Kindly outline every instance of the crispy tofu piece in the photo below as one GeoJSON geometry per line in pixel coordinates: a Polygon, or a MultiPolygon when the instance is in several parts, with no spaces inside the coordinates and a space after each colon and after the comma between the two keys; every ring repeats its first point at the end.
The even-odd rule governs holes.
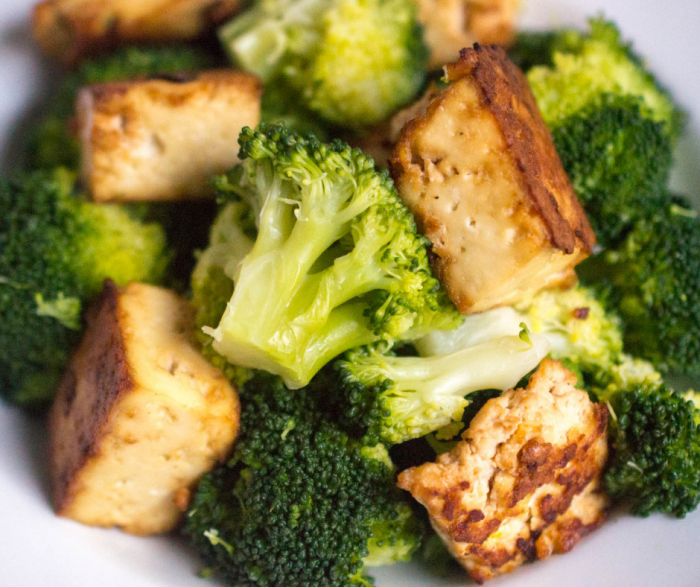
{"type": "Polygon", "coordinates": [[[416,0],[418,7],[418,19],[424,28],[424,37],[430,52],[429,69],[438,69],[453,61],[462,49],[471,46],[475,43],[509,45],[514,37],[516,16],[519,8],[520,0],[416,0]]]}
{"type": "Polygon", "coordinates": [[[576,377],[557,361],[545,359],[524,389],[511,390],[488,402],[473,419],[461,442],[451,452],[438,456],[437,461],[404,471],[399,475],[399,486],[408,491],[428,510],[432,524],[451,552],[478,583],[512,571],[524,562],[546,557],[553,552],[567,552],[585,535],[601,525],[605,519],[607,502],[600,489],[600,479],[607,455],[606,431],[608,412],[604,404],[592,404],[586,392],[575,388],[576,377]]]}
{"type": "Polygon", "coordinates": [[[219,370],[211,366],[196,349],[193,339],[194,327],[193,311],[187,301],[165,289],[134,283],[121,290],[108,280],[100,298],[89,311],[87,330],[62,382],[50,413],[50,466],[53,500],[57,514],[91,526],[117,526],[131,533],[144,535],[169,531],[178,523],[189,502],[190,490],[199,477],[227,457],[238,430],[240,408],[237,394],[219,370]]]}
{"type": "Polygon", "coordinates": [[[475,313],[525,300],[544,287],[572,285],[575,280],[574,266],[590,254],[595,237],[556,152],[553,142],[525,78],[501,48],[476,46],[462,52],[461,59],[445,68],[450,84],[434,97],[423,114],[415,117],[404,126],[391,163],[392,174],[399,193],[416,218],[419,228],[431,241],[434,255],[433,268],[461,313],[475,313]]]}
{"type": "Polygon", "coordinates": [[[189,80],[159,79],[101,84],[83,88],[78,97],[78,131],[81,143],[81,176],[95,201],[143,201],[186,199],[212,196],[209,177],[228,170],[238,162],[238,136],[244,126],[254,127],[259,123],[262,86],[256,77],[230,70],[214,70],[201,73],[189,80]]]}
{"type": "Polygon", "coordinates": [[[133,44],[139,42],[163,42],[196,38],[235,12],[241,4],[240,0],[47,0],[34,7],[32,18],[33,33],[44,52],[70,65],[77,63],[85,56],[114,48],[123,44],[133,44]]]}

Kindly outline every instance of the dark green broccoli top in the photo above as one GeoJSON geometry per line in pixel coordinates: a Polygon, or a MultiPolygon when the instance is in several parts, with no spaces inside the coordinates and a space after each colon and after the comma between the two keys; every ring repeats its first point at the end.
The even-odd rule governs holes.
{"type": "MultiPolygon", "coordinates": [[[[242,435],[229,466],[221,468],[203,479],[188,514],[186,530],[203,559],[232,586],[325,587],[368,583],[369,578],[362,574],[363,565],[377,565],[407,559],[419,544],[419,526],[394,483],[394,475],[388,455],[381,445],[372,449],[364,448],[344,434],[318,404],[330,390],[307,388],[290,392],[276,377],[260,374],[245,385],[242,391],[242,435]]],[[[326,385],[322,379],[310,387],[326,385]]]]}

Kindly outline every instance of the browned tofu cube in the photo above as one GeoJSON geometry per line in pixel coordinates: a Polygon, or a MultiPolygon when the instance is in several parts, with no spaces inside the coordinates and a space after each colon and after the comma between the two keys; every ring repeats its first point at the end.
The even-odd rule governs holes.
{"type": "Polygon", "coordinates": [[[476,46],[464,51],[459,61],[445,68],[450,84],[434,97],[423,114],[415,117],[404,127],[394,152],[391,169],[399,194],[413,213],[422,232],[431,240],[434,257],[433,268],[461,313],[475,313],[527,299],[542,288],[571,284],[575,279],[574,266],[591,253],[595,237],[556,152],[553,142],[525,78],[501,48],[476,46]]]}
{"type": "Polygon", "coordinates": [[[160,42],[191,39],[199,36],[236,11],[240,4],[240,0],[47,0],[35,6],[32,19],[33,33],[44,52],[68,64],[75,64],[83,57],[122,45],[140,42],[160,42]]]}
{"type": "Polygon", "coordinates": [[[427,509],[433,526],[453,555],[477,583],[510,572],[525,562],[571,550],[582,537],[599,527],[606,519],[607,501],[601,489],[601,477],[607,455],[606,431],[608,412],[604,404],[592,404],[587,393],[574,387],[578,378],[557,361],[545,359],[525,389],[510,390],[486,403],[473,419],[461,442],[451,452],[440,455],[435,463],[429,463],[401,472],[398,486],[409,491],[427,509]]]}
{"type": "Polygon", "coordinates": [[[260,100],[262,88],[256,77],[230,70],[215,70],[201,73],[192,79],[180,80],[159,79],[101,84],[82,89],[78,98],[78,128],[81,144],[81,176],[95,201],[143,201],[186,199],[212,196],[212,191],[209,181],[212,175],[225,172],[238,162],[238,136],[244,126],[256,127],[260,118],[260,100]]]}
{"type": "Polygon", "coordinates": [[[418,19],[424,28],[424,38],[430,52],[429,65],[430,69],[439,69],[456,58],[460,50],[475,43],[508,45],[513,39],[520,0],[416,0],[418,7],[418,19]]]}
{"type": "Polygon", "coordinates": [[[197,350],[193,341],[194,325],[193,312],[188,302],[168,290],[141,284],[131,284],[122,290],[107,281],[102,295],[89,311],[87,331],[61,384],[50,414],[51,473],[53,501],[58,514],[88,525],[109,527],[118,526],[128,532],[143,535],[168,531],[178,523],[189,501],[190,490],[199,477],[227,457],[237,433],[240,409],[237,394],[219,370],[211,366],[197,350]]]}

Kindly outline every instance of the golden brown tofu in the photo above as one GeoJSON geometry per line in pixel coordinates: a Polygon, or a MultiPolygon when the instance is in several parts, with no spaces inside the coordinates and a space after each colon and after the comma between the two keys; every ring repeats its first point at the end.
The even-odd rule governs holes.
{"type": "Polygon", "coordinates": [[[475,313],[525,300],[544,287],[571,285],[575,280],[574,266],[590,254],[595,237],[556,152],[553,142],[525,78],[501,48],[476,46],[462,52],[461,59],[445,68],[450,84],[434,97],[423,114],[415,117],[404,126],[391,163],[392,173],[399,193],[416,218],[419,228],[431,241],[434,255],[433,268],[461,313],[475,313]]]}
{"type": "Polygon", "coordinates": [[[473,419],[461,442],[451,452],[438,456],[437,461],[404,471],[399,475],[399,487],[409,491],[428,511],[432,524],[451,552],[477,582],[510,572],[525,562],[548,556],[553,552],[567,552],[585,535],[601,525],[605,519],[607,502],[599,487],[607,452],[606,430],[608,415],[605,405],[592,403],[586,392],[575,388],[576,377],[557,361],[545,359],[524,389],[511,390],[488,402],[473,419]]]}
{"type": "Polygon", "coordinates": [[[256,77],[230,70],[215,70],[201,73],[188,80],[159,79],[101,84],[82,89],[78,98],[78,130],[81,143],[81,176],[95,201],[143,201],[186,199],[212,196],[209,177],[228,170],[238,162],[238,136],[244,126],[256,127],[260,118],[260,100],[262,88],[256,77]]]}
{"type": "Polygon", "coordinates": [[[75,64],[86,56],[122,45],[140,42],[161,42],[196,38],[235,12],[241,4],[240,0],[47,0],[35,6],[32,19],[33,32],[43,51],[67,64],[75,64]]]}
{"type": "Polygon", "coordinates": [[[88,525],[109,527],[118,526],[128,532],[142,535],[165,532],[176,526],[189,502],[190,490],[199,477],[227,457],[237,433],[240,411],[237,393],[218,369],[211,366],[196,349],[193,339],[194,327],[193,311],[187,301],[165,289],[134,283],[121,290],[108,280],[100,298],[89,311],[87,331],[61,384],[50,414],[51,475],[53,500],[57,514],[88,525]]]}
{"type": "Polygon", "coordinates": [[[418,7],[418,19],[424,28],[424,37],[430,52],[429,69],[438,69],[447,63],[452,62],[463,48],[471,46],[475,43],[508,45],[514,38],[515,22],[520,0],[416,0],[418,7]]]}

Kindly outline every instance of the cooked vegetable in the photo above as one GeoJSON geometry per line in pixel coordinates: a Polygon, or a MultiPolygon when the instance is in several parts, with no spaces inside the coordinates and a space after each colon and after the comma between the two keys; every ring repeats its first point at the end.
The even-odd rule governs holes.
{"type": "Polygon", "coordinates": [[[303,387],[324,364],[348,349],[382,340],[390,342],[418,337],[430,328],[454,328],[461,319],[430,272],[425,239],[418,234],[412,217],[400,201],[387,174],[376,171],[372,160],[339,141],[324,145],[312,137],[298,136],[282,126],[262,126],[258,132],[245,128],[240,138],[242,165],[227,177],[231,190],[237,190],[259,215],[257,239],[252,250],[242,261],[232,297],[217,328],[206,330],[214,339],[213,348],[234,364],[265,370],[283,376],[288,387],[303,387]]]}
{"type": "Polygon", "coordinates": [[[691,375],[700,374],[700,222],[693,211],[674,205],[665,212],[638,223],[618,249],[609,251],[592,260],[585,272],[588,279],[609,279],[612,284],[611,299],[623,320],[625,347],[628,352],[647,359],[662,371],[678,371],[691,375]]]}
{"type": "Polygon", "coordinates": [[[50,169],[59,166],[77,169],[79,161],[79,146],[77,137],[72,136],[69,130],[69,121],[75,111],[75,102],[78,91],[82,86],[100,83],[195,71],[214,65],[217,59],[202,50],[187,46],[173,47],[127,47],[112,54],[83,62],[78,70],[65,78],[50,102],[46,116],[38,124],[31,134],[28,149],[28,165],[33,168],[50,169]]]}
{"type": "Polygon", "coordinates": [[[693,402],[667,387],[649,364],[628,358],[619,366],[596,377],[593,388],[599,399],[608,403],[612,410],[609,431],[612,451],[604,481],[607,493],[614,499],[628,503],[635,515],[646,516],[655,512],[670,514],[681,518],[696,508],[700,502],[700,430],[696,422],[698,411],[693,402]]]}
{"type": "Polygon", "coordinates": [[[160,226],[140,222],[118,206],[100,206],[87,203],[72,194],[73,175],[63,170],[52,172],[37,171],[0,182],[0,357],[0,393],[9,400],[26,405],[38,405],[51,399],[80,329],[82,305],[100,291],[104,279],[109,277],[119,284],[135,281],[157,282],[163,277],[169,257],[165,245],[165,238],[160,226]]]}
{"type": "Polygon", "coordinates": [[[293,88],[297,94],[290,99],[297,100],[330,123],[351,128],[361,128],[383,121],[394,111],[414,98],[424,82],[427,53],[416,17],[415,3],[399,0],[259,0],[248,10],[221,29],[220,38],[235,64],[244,70],[256,74],[272,86],[279,84],[293,88]]]}
{"type": "Polygon", "coordinates": [[[395,485],[395,475],[386,450],[383,446],[364,447],[343,433],[331,417],[322,410],[323,394],[333,390],[305,388],[291,392],[276,378],[261,373],[242,389],[242,435],[230,463],[202,480],[188,515],[186,530],[205,562],[230,584],[239,587],[289,587],[370,585],[370,579],[364,575],[365,567],[383,565],[407,559],[420,543],[420,526],[395,485]]]}
{"type": "Polygon", "coordinates": [[[384,354],[381,348],[361,348],[350,351],[336,365],[341,377],[346,398],[345,416],[366,431],[365,440],[370,445],[379,442],[395,444],[433,432],[455,422],[461,422],[465,408],[469,405],[469,394],[480,390],[491,389],[507,390],[515,386],[521,378],[534,369],[549,352],[549,343],[545,337],[529,335],[525,329],[520,336],[498,336],[480,343],[466,346],[448,355],[429,357],[400,357],[384,354]]]}

